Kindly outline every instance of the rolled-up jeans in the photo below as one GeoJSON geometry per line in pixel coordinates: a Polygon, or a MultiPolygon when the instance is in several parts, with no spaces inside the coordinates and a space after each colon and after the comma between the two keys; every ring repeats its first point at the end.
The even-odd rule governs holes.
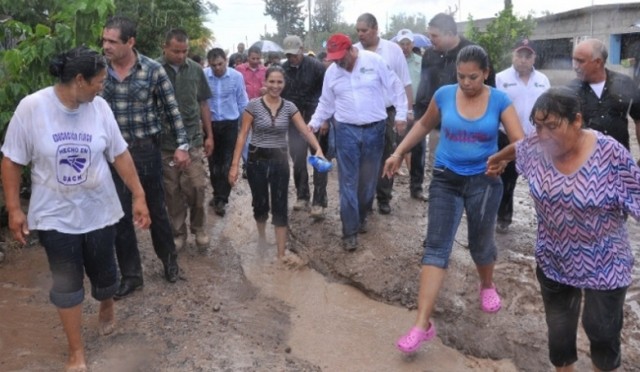
{"type": "Polygon", "coordinates": [[[342,232],[344,238],[355,236],[358,232],[360,224],[366,219],[369,208],[375,196],[385,141],[385,120],[363,125],[356,125],[340,122],[336,122],[334,127],[335,131],[336,151],[339,175],[340,205],[340,213],[342,224],[342,232]]]}
{"type": "Polygon", "coordinates": [[[483,266],[495,262],[497,255],[497,250],[494,239],[494,235],[497,213],[502,194],[502,183],[500,177],[490,177],[483,174],[468,176],[463,176],[445,168],[440,168],[436,165],[433,171],[433,176],[429,190],[429,198],[427,236],[424,242],[424,253],[422,261],[423,265],[435,266],[443,269],[447,268],[454,241],[463,213],[467,213],[469,251],[476,266],[483,266]]]}

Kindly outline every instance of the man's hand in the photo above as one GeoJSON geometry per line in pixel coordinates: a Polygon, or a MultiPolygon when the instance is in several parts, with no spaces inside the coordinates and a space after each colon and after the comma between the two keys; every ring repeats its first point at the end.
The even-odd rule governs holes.
{"type": "Polygon", "coordinates": [[[410,126],[414,124],[415,122],[415,120],[414,113],[410,111],[407,115],[407,126],[410,126]]]}
{"type": "Polygon", "coordinates": [[[205,141],[204,142],[204,148],[205,156],[208,157],[212,155],[214,148],[214,143],[213,138],[207,137],[205,141]]]}
{"type": "Polygon", "coordinates": [[[319,130],[319,134],[322,136],[326,136],[328,134],[330,127],[329,123],[325,121],[322,125],[319,130]]]}
{"type": "Polygon", "coordinates": [[[9,228],[15,240],[22,244],[22,245],[26,245],[26,238],[29,234],[29,232],[26,215],[24,213],[21,209],[16,209],[15,211],[9,212],[9,228]]]}
{"type": "Polygon", "coordinates": [[[183,169],[187,168],[190,164],[190,157],[188,151],[177,149],[174,153],[174,160],[175,166],[179,169],[183,169]]]}
{"type": "Polygon", "coordinates": [[[406,133],[407,127],[407,123],[406,121],[396,120],[395,123],[395,129],[397,134],[401,136],[404,136],[406,133]]]}
{"type": "Polygon", "coordinates": [[[148,229],[151,223],[151,221],[146,201],[144,197],[133,197],[133,220],[136,227],[144,229],[148,229]]]}

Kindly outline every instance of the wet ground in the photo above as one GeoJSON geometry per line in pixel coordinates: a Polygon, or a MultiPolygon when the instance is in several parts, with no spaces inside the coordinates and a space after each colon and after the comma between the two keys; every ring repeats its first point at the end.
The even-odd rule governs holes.
{"type": "MultiPolygon", "coordinates": [[[[275,248],[257,249],[248,188],[244,181],[234,192],[227,217],[210,216],[209,225],[214,242],[209,251],[199,252],[192,243],[180,253],[179,262],[184,271],[184,279],[173,285],[163,281],[161,263],[155,258],[146,231],[139,234],[145,272],[145,288],[117,304],[118,328],[114,335],[103,337],[97,335],[97,302],[86,299],[84,334],[91,371],[492,371],[548,371],[546,332],[542,306],[534,274],[533,245],[535,237],[535,215],[523,182],[517,190],[514,224],[509,234],[496,236],[500,254],[495,280],[503,299],[504,310],[493,316],[480,312],[477,294],[477,276],[466,247],[466,226],[460,227],[448,275],[434,315],[440,337],[410,358],[401,356],[393,347],[394,340],[411,326],[413,320],[422,241],[426,224],[426,204],[408,199],[407,177],[398,177],[391,216],[371,215],[368,233],[360,237],[361,248],[356,253],[345,253],[340,246],[340,225],[337,200],[332,199],[325,222],[314,222],[306,212],[292,212],[290,248],[299,254],[295,264],[284,266],[274,262],[275,248]]],[[[0,270],[0,371],[61,371],[66,353],[65,340],[55,311],[48,301],[50,277],[43,249],[36,245],[20,249],[10,248],[0,270]]],[[[624,371],[640,371],[640,271],[635,269],[635,282],[628,294],[623,335],[624,371]]],[[[579,372],[590,370],[587,339],[581,332],[579,372]]],[[[640,226],[630,221],[631,239],[637,254],[640,226]]],[[[331,173],[330,195],[337,195],[335,173],[331,173]]]]}

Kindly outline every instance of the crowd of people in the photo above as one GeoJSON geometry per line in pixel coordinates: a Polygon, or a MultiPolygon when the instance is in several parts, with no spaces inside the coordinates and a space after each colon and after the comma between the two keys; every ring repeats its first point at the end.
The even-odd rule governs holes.
{"type": "Polygon", "coordinates": [[[428,224],[422,255],[417,317],[414,326],[396,342],[399,350],[410,354],[437,335],[432,313],[447,270],[456,232],[464,214],[468,220],[469,250],[478,272],[479,309],[490,314],[499,312],[503,304],[493,275],[498,254],[494,233],[508,233],[513,216],[513,195],[519,174],[526,178],[537,214],[536,272],[546,313],[550,360],[558,371],[572,371],[577,360],[576,337],[583,295],[582,322],[591,344],[591,357],[595,371],[612,371],[620,367],[624,300],[634,260],[626,228],[627,216],[640,219],[640,169],[630,155],[629,116],[640,130],[640,94],[631,77],[606,69],[607,49],[602,40],[590,39],[577,44],[572,56],[577,78],[566,87],[551,87],[548,77],[535,69],[536,50],[525,37],[512,50],[512,66],[496,74],[485,50],[459,35],[453,17],[440,13],[430,20],[427,32],[433,46],[417,54],[411,30],[400,30],[394,42],[380,38],[377,19],[367,12],[356,20],[357,44],[344,34],[332,34],[319,56],[307,55],[301,37],[290,35],[282,42],[286,61],[265,59],[261,49],[240,44],[231,57],[218,47],[207,52],[205,65],[202,58],[189,58],[189,36],[179,28],[168,31],[157,61],[136,51],[136,23],[117,15],[105,22],[102,39],[103,55],[81,46],[53,58],[49,70],[58,82],[23,99],[16,109],[3,144],[2,177],[11,232],[23,244],[30,231],[37,231],[47,256],[53,280],[49,298],[58,311],[69,346],[67,371],[85,371],[87,367],[81,333],[84,272],[90,279],[92,296],[100,302],[99,325],[102,334],[114,332],[114,301],[130,296],[144,284],[135,227],[150,229],[152,244],[169,283],[179,280],[178,254],[192,234],[197,247],[205,251],[214,239],[207,232],[207,180],[213,191],[209,204],[220,218],[226,216],[231,192],[241,177],[248,180],[260,247],[266,248],[266,221],[274,224],[278,259],[285,259],[289,208],[289,184],[292,173],[297,197],[292,210],[305,211],[320,222],[331,199],[339,204],[344,250],[353,252],[372,212],[375,198],[380,216],[392,214],[393,181],[404,161],[410,170],[410,197],[428,203],[428,224]],[[314,168],[312,194],[307,159],[310,154],[337,160],[339,197],[327,195],[328,174],[314,168]],[[30,164],[33,189],[27,216],[22,211],[19,198],[21,169],[30,164]],[[424,192],[425,170],[429,173],[428,195],[424,192]]]}

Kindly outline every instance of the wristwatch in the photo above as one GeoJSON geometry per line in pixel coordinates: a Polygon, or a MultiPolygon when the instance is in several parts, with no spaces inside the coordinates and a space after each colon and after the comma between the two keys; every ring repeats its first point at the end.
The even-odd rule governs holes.
{"type": "Polygon", "coordinates": [[[184,151],[189,151],[190,147],[188,143],[181,145],[176,149],[184,151]]]}

